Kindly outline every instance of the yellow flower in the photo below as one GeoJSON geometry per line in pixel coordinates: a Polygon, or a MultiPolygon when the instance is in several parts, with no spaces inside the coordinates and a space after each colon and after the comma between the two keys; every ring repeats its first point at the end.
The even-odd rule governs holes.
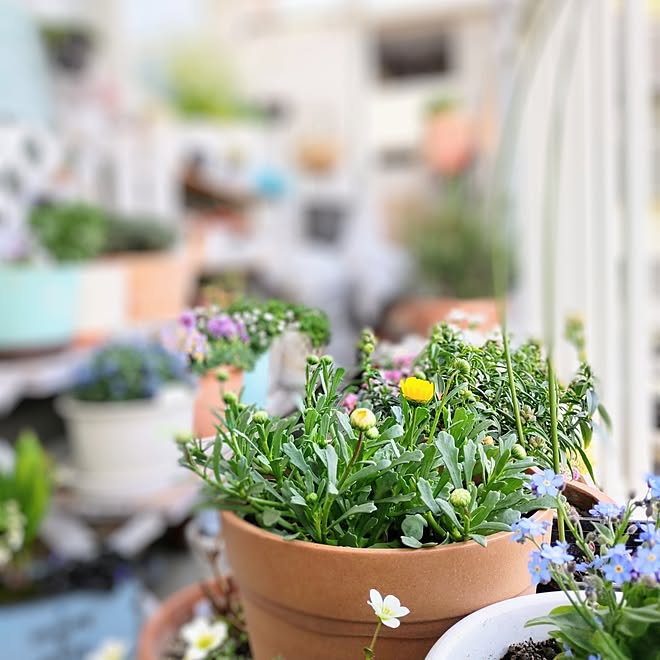
{"type": "Polygon", "coordinates": [[[434,385],[432,382],[414,377],[409,377],[400,381],[400,388],[405,398],[409,401],[417,403],[426,403],[430,401],[434,395],[434,385]]]}

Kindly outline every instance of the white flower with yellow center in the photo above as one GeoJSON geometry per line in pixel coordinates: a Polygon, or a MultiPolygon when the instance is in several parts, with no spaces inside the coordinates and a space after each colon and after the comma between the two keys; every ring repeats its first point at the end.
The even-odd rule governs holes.
{"type": "Polygon", "coordinates": [[[375,589],[370,589],[370,599],[368,603],[373,609],[376,615],[384,625],[390,628],[398,628],[400,624],[399,618],[409,614],[410,610],[406,607],[402,606],[398,598],[393,595],[388,595],[383,599],[382,595],[375,589]]]}
{"type": "Polygon", "coordinates": [[[125,660],[127,657],[127,647],[125,643],[120,640],[112,639],[107,639],[96,650],[86,656],[84,660],[125,660]]]}
{"type": "Polygon", "coordinates": [[[183,660],[204,660],[210,652],[216,649],[226,640],[228,631],[227,624],[221,621],[213,623],[204,618],[199,617],[182,627],[181,632],[181,636],[186,644],[186,652],[183,660]]]}

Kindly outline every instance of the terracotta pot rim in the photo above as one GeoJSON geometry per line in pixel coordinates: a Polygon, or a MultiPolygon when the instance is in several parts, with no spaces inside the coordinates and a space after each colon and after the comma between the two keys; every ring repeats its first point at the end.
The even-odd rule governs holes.
{"type": "MultiPolygon", "coordinates": [[[[460,555],[467,546],[479,546],[476,541],[471,540],[426,548],[355,548],[347,546],[335,546],[300,540],[286,540],[273,532],[269,532],[245,520],[231,511],[222,511],[222,516],[231,524],[242,529],[246,532],[257,536],[274,543],[282,543],[291,544],[295,547],[308,549],[316,552],[359,556],[364,558],[367,554],[373,557],[385,558],[413,552],[422,552],[426,555],[443,553],[447,555],[455,554],[460,555]]],[[[504,531],[487,536],[488,547],[497,543],[508,542],[513,533],[504,531]]],[[[553,509],[545,509],[534,512],[532,519],[543,519],[553,509]]]]}

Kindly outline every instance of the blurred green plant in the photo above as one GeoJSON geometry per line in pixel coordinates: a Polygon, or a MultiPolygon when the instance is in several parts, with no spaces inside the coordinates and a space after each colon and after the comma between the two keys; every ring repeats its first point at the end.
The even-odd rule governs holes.
{"type": "Polygon", "coordinates": [[[111,216],[108,221],[108,226],[106,240],[103,250],[104,253],[111,254],[130,252],[141,252],[164,251],[174,246],[177,234],[174,228],[155,219],[139,217],[134,218],[111,216]]]}
{"type": "Polygon", "coordinates": [[[30,224],[34,235],[39,244],[58,262],[72,262],[92,259],[102,252],[106,241],[108,226],[106,214],[99,208],[85,203],[53,202],[35,206],[30,215],[30,224]]]}
{"type": "Polygon", "coordinates": [[[17,441],[13,466],[8,470],[0,472],[0,567],[8,563],[19,554],[27,551],[37,535],[41,523],[47,512],[50,500],[52,485],[49,473],[49,461],[36,435],[31,431],[22,431],[17,441]]]}
{"type": "Polygon", "coordinates": [[[483,220],[478,200],[470,198],[462,180],[450,180],[436,201],[420,213],[411,223],[405,235],[407,245],[416,262],[421,288],[428,292],[462,299],[494,297],[493,267],[496,260],[507,262],[508,286],[512,286],[514,275],[513,250],[483,220]]]}
{"type": "Polygon", "coordinates": [[[177,112],[184,117],[205,118],[218,120],[259,119],[260,113],[241,98],[233,75],[225,60],[219,58],[212,48],[204,44],[182,45],[174,51],[169,59],[166,75],[169,100],[177,112]]]}

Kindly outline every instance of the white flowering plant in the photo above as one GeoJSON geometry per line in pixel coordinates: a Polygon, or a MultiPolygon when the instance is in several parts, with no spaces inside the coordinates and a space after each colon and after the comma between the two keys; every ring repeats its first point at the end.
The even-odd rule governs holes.
{"type": "MultiPolygon", "coordinates": [[[[537,544],[530,520],[520,520],[512,525],[513,541],[534,543],[537,547],[530,557],[529,570],[534,584],[542,584],[554,581],[566,595],[569,604],[554,609],[549,615],[532,620],[527,625],[548,625],[552,627],[551,636],[564,647],[558,658],[574,658],[578,660],[660,660],[660,476],[649,476],[647,483],[648,488],[644,497],[624,507],[604,502],[596,504],[589,513],[595,520],[590,531],[585,530],[578,515],[568,515],[563,518],[572,543],[561,540],[553,544],[537,544]],[[646,520],[633,520],[634,512],[646,511],[646,520]]],[[[565,508],[565,502],[561,492],[564,478],[549,471],[536,478],[537,491],[554,494],[558,507],[565,508]]]]}
{"type": "Polygon", "coordinates": [[[201,374],[220,366],[233,366],[247,370],[252,369],[259,357],[269,349],[274,339],[288,330],[296,330],[308,337],[313,349],[318,349],[329,341],[330,334],[328,317],[320,310],[274,300],[263,302],[246,299],[240,299],[224,307],[213,305],[188,310],[181,315],[175,328],[167,328],[163,338],[166,345],[185,354],[192,370],[201,374]]]}
{"type": "Polygon", "coordinates": [[[40,525],[47,511],[50,499],[51,489],[48,460],[36,436],[31,431],[23,431],[17,441],[13,463],[10,468],[0,472],[0,568],[5,568],[27,554],[38,533],[40,525]]]}
{"type": "Polygon", "coordinates": [[[183,463],[205,482],[210,503],[220,509],[234,511],[259,526],[286,538],[353,547],[419,547],[471,539],[485,546],[487,535],[509,530],[509,525],[522,515],[554,503],[535,499],[526,485],[532,478],[526,473],[535,465],[511,433],[496,443],[486,434],[478,413],[443,401],[432,382],[409,377],[402,385],[397,405],[384,412],[358,406],[348,415],[342,406],[344,370],[336,367],[331,357],[309,356],[307,370],[306,396],[303,411],[279,418],[239,403],[232,393],[225,394],[226,410],[215,439],[189,439],[182,443],[183,463]]]}

